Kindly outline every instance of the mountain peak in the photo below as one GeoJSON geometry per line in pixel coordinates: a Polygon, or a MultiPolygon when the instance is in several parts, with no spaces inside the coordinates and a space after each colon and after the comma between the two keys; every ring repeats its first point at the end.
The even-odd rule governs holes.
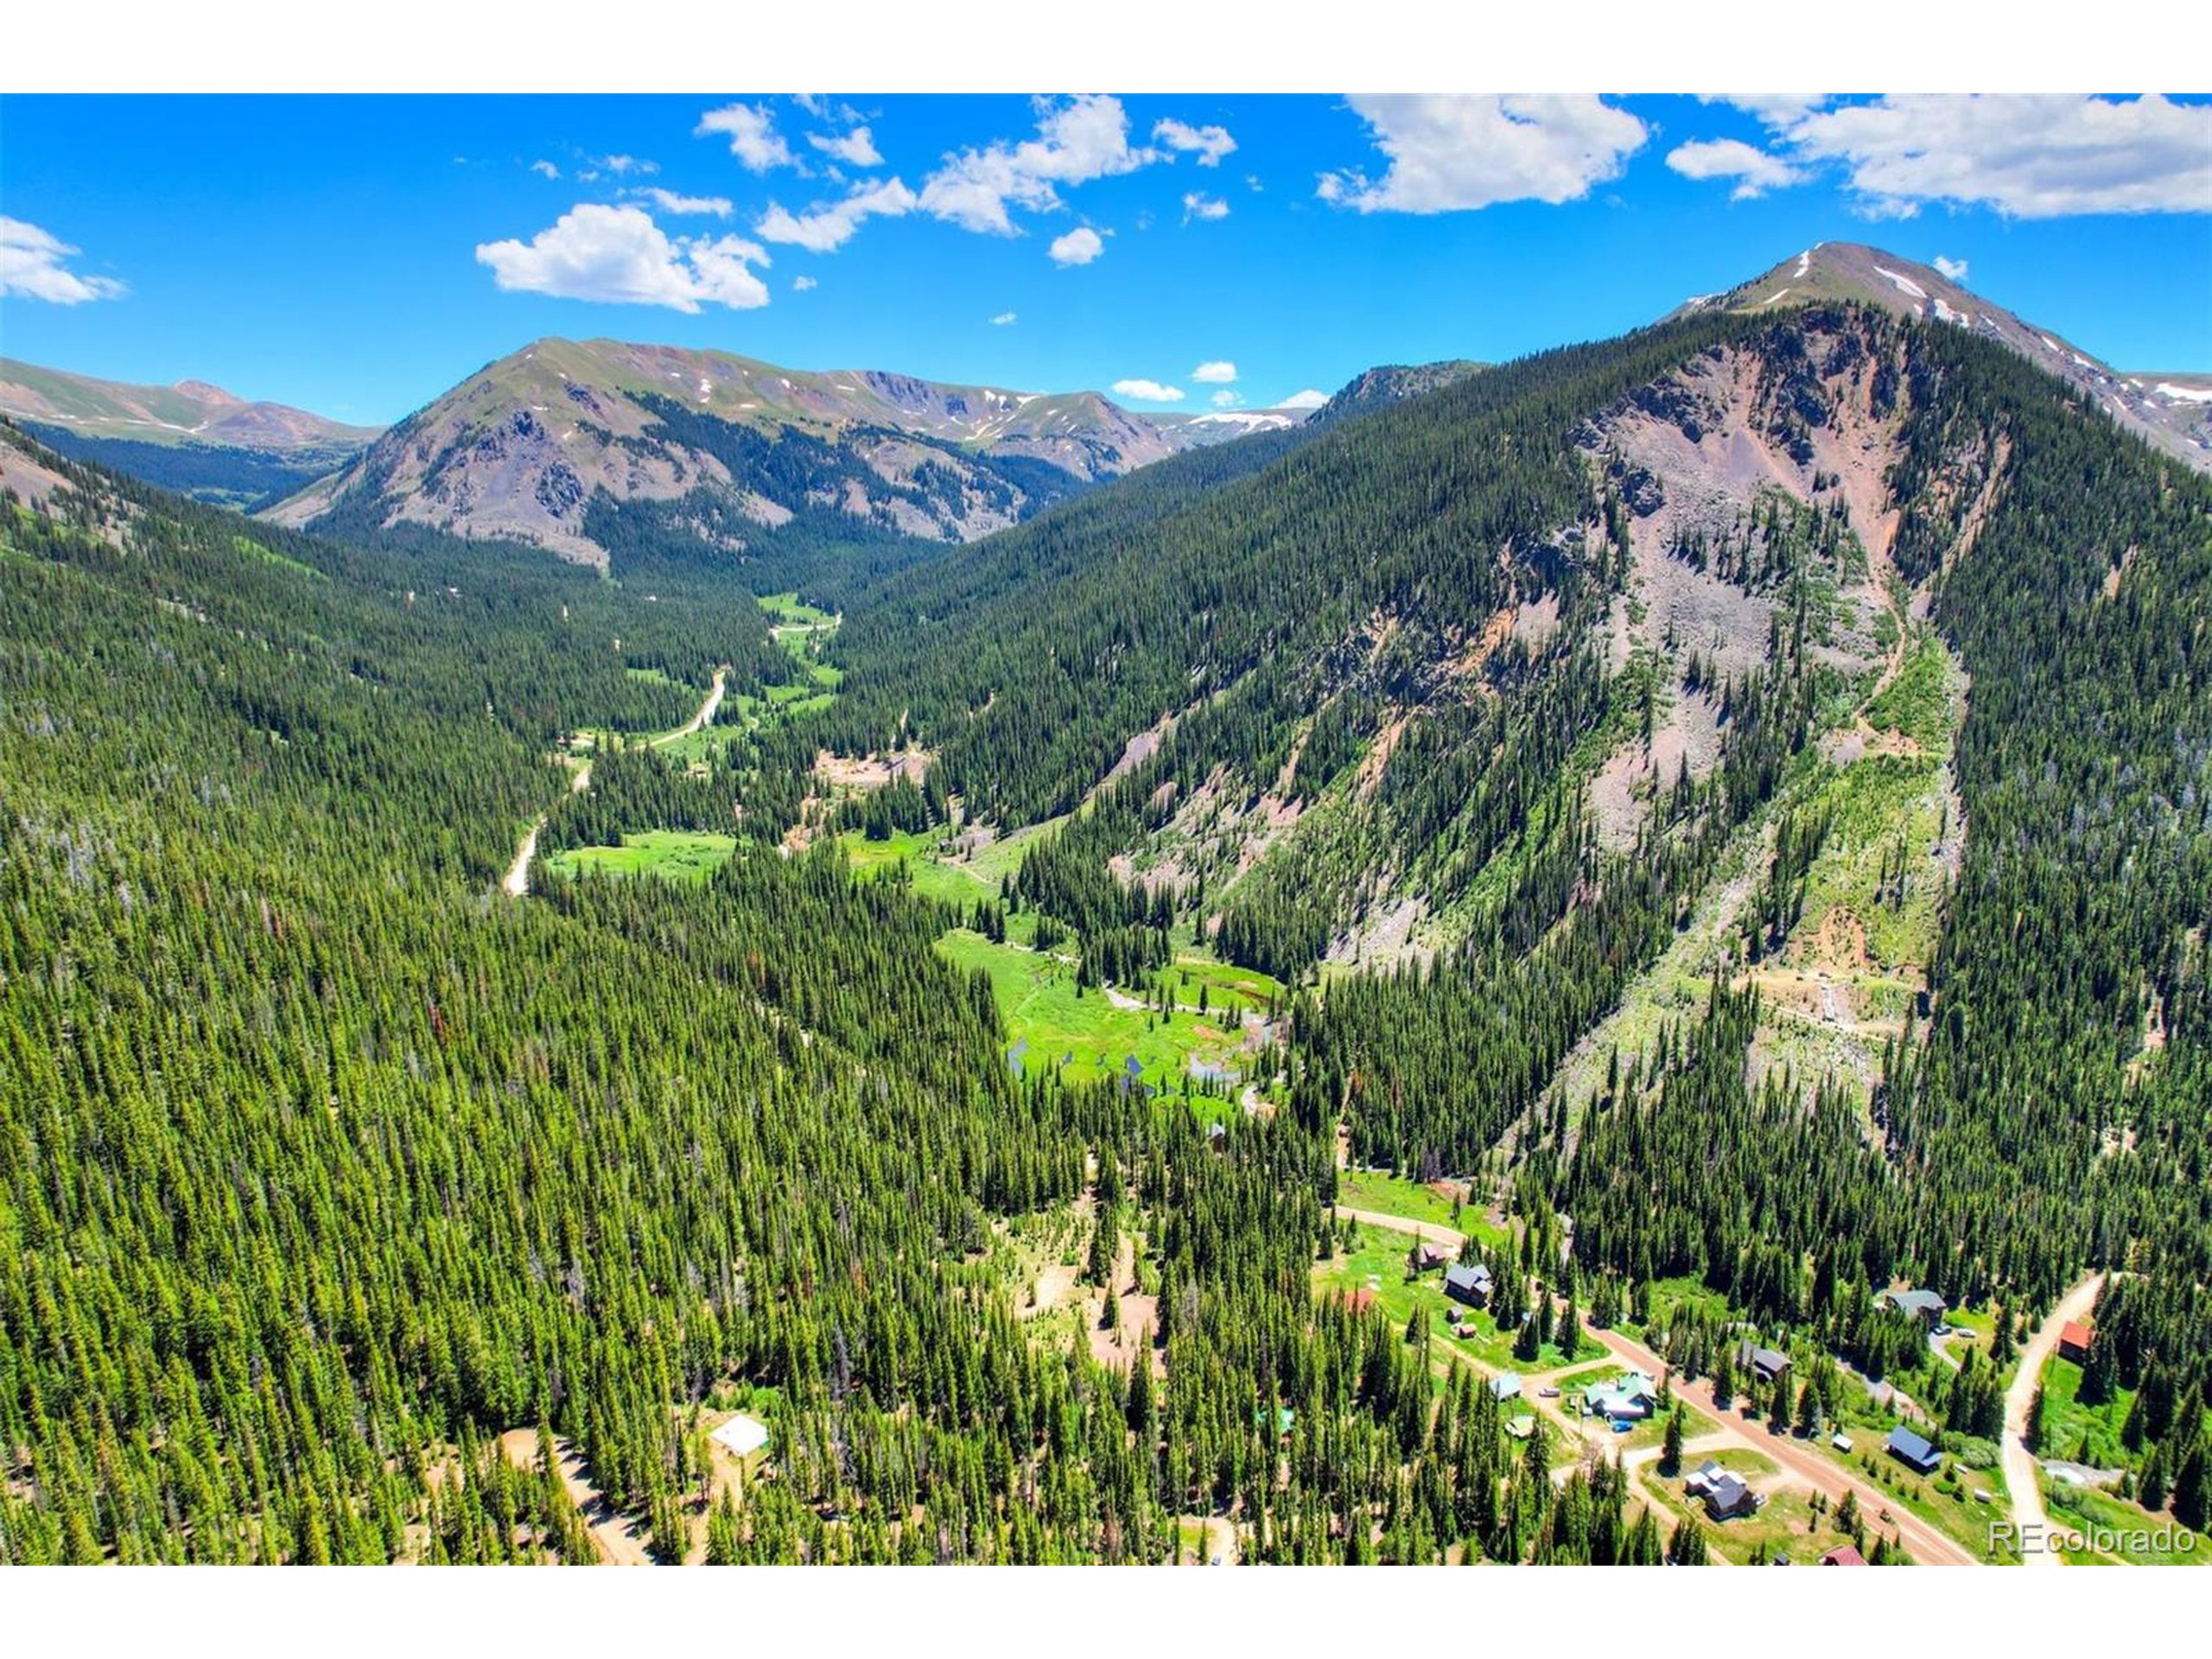
{"type": "Polygon", "coordinates": [[[1916,321],[1957,326],[1999,343],[2075,387],[2127,429],[2201,471],[2212,471],[2212,405],[2189,387],[2167,379],[2123,374],[2050,329],[2033,324],[1974,292],[1937,268],[1867,245],[1823,241],[1786,258],[1759,275],[1726,291],[1691,296],[1670,317],[1713,309],[1753,313],[1791,306],[1848,302],[1873,306],[1916,321]]]}
{"type": "Polygon", "coordinates": [[[223,388],[201,380],[188,378],[175,382],[172,390],[207,408],[235,408],[245,406],[247,400],[223,388]]]}
{"type": "Polygon", "coordinates": [[[1194,446],[1241,435],[1235,423],[1174,424],[1122,410],[1097,392],[1036,393],[939,382],[885,369],[792,369],[721,351],[600,338],[580,341],[549,335],[484,365],[407,419],[353,467],[270,510],[276,522],[303,524],[329,514],[348,494],[367,490],[375,523],[427,522],[462,536],[529,541],[573,560],[601,564],[608,555],[584,525],[597,495],[698,525],[726,521],[724,529],[696,531],[704,545],[734,556],[801,513],[860,520],[860,527],[934,539],[966,540],[1004,527],[1071,491],[1194,446]]]}

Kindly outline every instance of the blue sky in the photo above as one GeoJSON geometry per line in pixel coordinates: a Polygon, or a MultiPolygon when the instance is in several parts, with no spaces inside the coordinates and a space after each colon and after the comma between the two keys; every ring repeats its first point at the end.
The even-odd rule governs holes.
{"type": "Polygon", "coordinates": [[[1919,261],[1965,261],[1968,286],[2124,368],[2212,372],[2212,108],[2201,100],[1497,99],[894,97],[7,98],[0,111],[0,347],[11,356],[123,380],[197,378],[359,422],[395,420],[484,363],[548,334],[717,346],[799,368],[874,367],[1028,389],[1114,388],[1135,408],[1261,407],[1387,361],[1503,357],[1624,330],[1827,239],[1872,242],[1919,261]]]}

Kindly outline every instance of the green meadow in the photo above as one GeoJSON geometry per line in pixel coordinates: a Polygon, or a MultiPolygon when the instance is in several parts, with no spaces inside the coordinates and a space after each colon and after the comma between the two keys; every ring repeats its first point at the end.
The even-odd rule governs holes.
{"type": "Polygon", "coordinates": [[[703,882],[735,848],[735,838],[715,833],[661,830],[626,833],[621,847],[583,847],[551,855],[543,861],[544,868],[561,876],[574,876],[587,872],[605,874],[651,874],[671,880],[703,882]]]}

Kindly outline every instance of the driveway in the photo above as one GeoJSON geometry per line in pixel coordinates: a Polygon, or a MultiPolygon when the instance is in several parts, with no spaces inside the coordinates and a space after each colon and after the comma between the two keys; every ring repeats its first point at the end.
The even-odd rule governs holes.
{"type": "Polygon", "coordinates": [[[2023,1562],[2032,1567],[2063,1565],[2063,1556],[2043,1543],[2031,1544],[2029,1540],[2046,1540],[2048,1516],[2041,1493],[2038,1462],[2025,1437],[2035,1395],[2043,1373],[2065,1323],[2086,1318],[2105,1283],[2103,1274],[2093,1274],[2070,1289],[2041,1324],[2025,1346],[2006,1396],[2001,1454],[2012,1519],[2018,1529],[2023,1562]]]}

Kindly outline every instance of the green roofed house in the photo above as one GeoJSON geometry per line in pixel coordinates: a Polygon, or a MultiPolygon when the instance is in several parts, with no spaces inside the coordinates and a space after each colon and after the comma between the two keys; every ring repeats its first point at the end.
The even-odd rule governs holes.
{"type": "Polygon", "coordinates": [[[1592,1386],[1585,1390],[1582,1400],[1585,1413],[1613,1420],[1640,1420],[1649,1416],[1656,1405],[1657,1395],[1656,1382],[1642,1372],[1630,1371],[1612,1381],[1592,1386]]]}

